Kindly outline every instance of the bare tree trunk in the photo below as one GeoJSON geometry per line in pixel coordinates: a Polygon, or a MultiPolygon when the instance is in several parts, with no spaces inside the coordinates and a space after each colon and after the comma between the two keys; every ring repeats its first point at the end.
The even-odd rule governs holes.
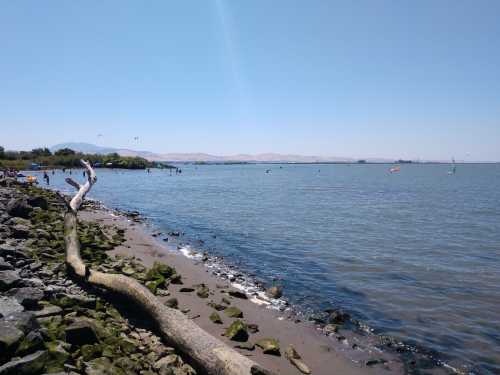
{"type": "Polygon", "coordinates": [[[210,375],[245,375],[272,374],[248,358],[240,354],[224,343],[203,330],[179,311],[165,306],[146,288],[134,279],[118,274],[107,274],[87,268],[80,255],[80,245],[77,230],[77,213],[86,195],[97,180],[95,173],[89,162],[81,160],[87,171],[88,180],[83,186],[70,179],[65,180],[79,190],[67,205],[67,210],[64,221],[65,225],[66,260],[73,273],[90,284],[120,294],[139,306],[155,321],[160,332],[165,340],[176,347],[191,359],[198,368],[210,375]]]}

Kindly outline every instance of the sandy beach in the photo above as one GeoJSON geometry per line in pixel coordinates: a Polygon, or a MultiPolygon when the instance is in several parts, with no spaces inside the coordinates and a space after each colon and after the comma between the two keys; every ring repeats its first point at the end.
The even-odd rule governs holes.
{"type": "MultiPolygon", "coordinates": [[[[168,288],[169,295],[158,297],[165,300],[175,297],[178,301],[178,308],[183,311],[202,328],[270,370],[280,374],[300,374],[299,370],[293,366],[284,355],[285,348],[289,345],[294,346],[313,374],[321,375],[342,374],[352,375],[363,374],[392,374],[415,373],[396,353],[381,351],[375,346],[375,342],[349,330],[340,328],[336,333],[326,333],[310,322],[299,321],[286,309],[282,311],[268,308],[265,303],[256,303],[253,295],[248,295],[248,299],[236,298],[229,295],[228,290],[238,290],[227,281],[215,276],[211,270],[201,260],[191,259],[184,255],[173,246],[154,237],[142,223],[138,223],[115,211],[94,208],[81,211],[81,220],[95,221],[103,225],[113,225],[125,230],[125,242],[109,253],[111,255],[134,256],[147,267],[151,267],[154,262],[161,262],[174,267],[182,275],[183,285],[170,284],[168,288]],[[248,324],[258,324],[258,332],[251,334],[247,342],[243,343],[232,341],[222,335],[234,319],[226,317],[223,311],[218,312],[223,324],[215,324],[208,318],[215,310],[208,303],[223,304],[223,298],[243,312],[243,320],[248,324]],[[261,348],[238,348],[238,346],[250,346],[260,339],[269,337],[279,340],[281,348],[281,356],[263,354],[261,348]],[[210,290],[208,298],[200,298],[196,293],[196,288],[202,283],[210,290]],[[181,288],[193,288],[192,292],[181,292],[181,288]]],[[[426,372],[430,374],[450,373],[443,368],[435,368],[426,372]]]]}

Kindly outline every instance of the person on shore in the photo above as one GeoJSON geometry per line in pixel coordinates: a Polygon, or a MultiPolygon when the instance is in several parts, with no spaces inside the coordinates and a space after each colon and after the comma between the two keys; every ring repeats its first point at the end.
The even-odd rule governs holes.
{"type": "Polygon", "coordinates": [[[69,169],[69,174],[72,175],[72,171],[73,170],[69,169]]]}
{"type": "Polygon", "coordinates": [[[83,172],[83,177],[87,176],[86,175],[85,169],[83,172]]]}
{"type": "Polygon", "coordinates": [[[147,168],[147,173],[150,173],[150,168],[147,168]]]}

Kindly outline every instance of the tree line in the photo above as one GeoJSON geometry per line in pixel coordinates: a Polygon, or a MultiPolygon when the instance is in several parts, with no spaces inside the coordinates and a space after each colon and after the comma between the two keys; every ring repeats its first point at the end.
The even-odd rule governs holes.
{"type": "Polygon", "coordinates": [[[29,151],[12,151],[6,150],[0,145],[0,167],[14,168],[20,170],[30,169],[33,162],[44,168],[75,168],[80,167],[80,159],[88,160],[96,167],[106,167],[130,169],[142,169],[155,167],[155,164],[141,157],[125,157],[115,153],[103,155],[99,154],[86,154],[78,152],[68,148],[59,149],[53,153],[47,148],[36,148],[29,151]]]}

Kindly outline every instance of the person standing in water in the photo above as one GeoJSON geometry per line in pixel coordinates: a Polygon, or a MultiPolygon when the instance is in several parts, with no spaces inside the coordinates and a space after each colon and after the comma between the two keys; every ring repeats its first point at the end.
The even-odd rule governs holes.
{"type": "Polygon", "coordinates": [[[50,184],[49,177],[49,176],[45,170],[44,170],[43,174],[43,178],[45,181],[48,186],[50,184]]]}

